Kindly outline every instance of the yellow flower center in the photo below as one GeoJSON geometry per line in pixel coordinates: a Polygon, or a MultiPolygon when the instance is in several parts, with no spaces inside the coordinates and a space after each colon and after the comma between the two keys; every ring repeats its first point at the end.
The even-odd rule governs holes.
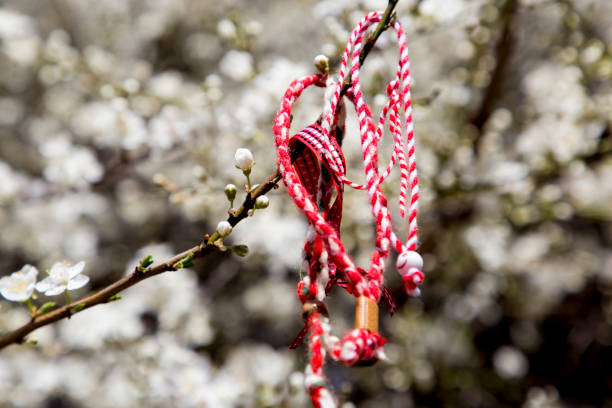
{"type": "Polygon", "coordinates": [[[12,291],[15,291],[20,292],[25,290],[28,285],[28,282],[24,280],[21,280],[14,284],[8,288],[12,291]]]}

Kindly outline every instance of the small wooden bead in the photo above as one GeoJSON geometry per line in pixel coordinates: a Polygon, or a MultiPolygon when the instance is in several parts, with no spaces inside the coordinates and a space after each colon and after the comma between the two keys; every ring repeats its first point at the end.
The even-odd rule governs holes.
{"type": "Polygon", "coordinates": [[[357,302],[355,312],[355,328],[367,329],[374,333],[378,333],[378,307],[377,303],[373,301],[369,298],[364,296],[357,297],[357,302]]]}
{"type": "MultiPolygon", "coordinates": [[[[378,333],[378,305],[368,297],[362,296],[357,298],[357,302],[355,312],[355,328],[366,329],[374,333],[378,333]]],[[[372,359],[358,362],[354,365],[365,367],[374,365],[379,360],[373,357],[372,359]]]]}

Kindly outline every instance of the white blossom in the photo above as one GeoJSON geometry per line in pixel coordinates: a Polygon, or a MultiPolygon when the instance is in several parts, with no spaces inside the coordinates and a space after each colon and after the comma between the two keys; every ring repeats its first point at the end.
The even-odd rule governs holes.
{"type": "Polygon", "coordinates": [[[32,18],[3,8],[0,12],[0,38],[5,39],[11,39],[18,38],[33,34],[35,33],[35,24],[32,18]]]}
{"type": "Polygon", "coordinates": [[[85,261],[81,261],[72,266],[64,262],[59,262],[54,264],[51,269],[48,277],[37,283],[35,287],[37,291],[42,292],[47,296],[55,296],[67,290],[74,290],[82,287],[89,282],[89,277],[85,275],[81,275],[85,265],[85,261]]]}
{"type": "Polygon", "coordinates": [[[236,28],[235,24],[231,21],[227,19],[222,19],[217,25],[217,31],[222,38],[230,39],[235,37],[236,35],[236,28]]]}
{"type": "Polygon", "coordinates": [[[221,72],[233,79],[237,81],[247,79],[251,76],[253,69],[253,58],[251,54],[245,51],[241,51],[231,50],[223,57],[219,65],[221,72]]]}
{"type": "Polygon", "coordinates": [[[5,201],[12,199],[22,190],[25,183],[25,179],[19,174],[12,169],[6,162],[0,161],[0,180],[2,180],[2,183],[0,183],[0,202],[5,201]]]}
{"type": "Polygon", "coordinates": [[[100,163],[91,149],[79,146],[72,146],[66,143],[66,148],[50,155],[48,162],[42,173],[48,181],[69,186],[80,187],[85,187],[100,180],[104,174],[104,168],[100,163]]]}
{"type": "Polygon", "coordinates": [[[529,364],[527,359],[521,351],[511,346],[502,346],[493,354],[493,363],[495,370],[500,377],[507,379],[517,379],[522,377],[527,373],[529,364]]]}
{"type": "Polygon", "coordinates": [[[34,288],[38,271],[34,266],[28,265],[24,265],[22,269],[0,279],[0,294],[9,301],[22,302],[28,300],[32,295],[34,288]]]}
{"type": "Polygon", "coordinates": [[[236,167],[244,171],[249,171],[254,164],[254,159],[252,154],[250,150],[246,148],[238,148],[235,153],[235,161],[236,167]]]}

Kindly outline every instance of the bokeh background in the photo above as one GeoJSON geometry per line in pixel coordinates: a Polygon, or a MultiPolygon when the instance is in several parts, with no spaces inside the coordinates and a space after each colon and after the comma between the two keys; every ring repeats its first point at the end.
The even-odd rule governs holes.
{"type": "MultiPolygon", "coordinates": [[[[328,374],[345,407],[612,407],[612,137],[612,3],[608,0],[400,0],[397,10],[408,36],[414,80],[416,141],[422,196],[419,220],[426,275],[422,298],[406,298],[391,259],[386,277],[399,305],[396,316],[380,315],[389,361],[370,368],[327,367],[328,374]]],[[[195,244],[225,216],[228,206],[222,191],[225,183],[245,184],[232,162],[235,148],[249,147],[255,154],[254,182],[262,182],[276,167],[270,123],[290,80],[313,70],[312,57],[324,52],[335,66],[351,28],[368,11],[387,6],[379,0],[232,0],[223,2],[208,0],[10,0],[0,2],[0,275],[9,274],[29,262],[43,271],[59,260],[86,260],[91,283],[72,297],[99,289],[130,271],[139,258],[150,253],[158,261],[195,244]]],[[[303,387],[304,350],[286,349],[302,326],[295,292],[306,225],[282,189],[270,193],[271,206],[238,225],[228,241],[250,246],[246,259],[223,253],[199,262],[194,268],[158,276],[125,291],[121,301],[97,307],[31,334],[39,345],[13,345],[0,352],[0,407],[309,407],[303,387]]],[[[364,193],[347,191],[342,234],[345,244],[364,267],[373,245],[373,225],[364,193]]],[[[380,110],[384,85],[394,72],[397,53],[392,34],[385,33],[364,65],[364,88],[375,111],[380,110]]],[[[353,323],[353,300],[337,288],[328,300],[335,334],[342,335],[353,323]]],[[[307,91],[295,114],[294,130],[315,120],[323,107],[323,91],[307,91]]],[[[355,116],[349,115],[345,150],[352,179],[363,180],[355,116]]],[[[14,329],[29,319],[26,307],[0,299],[0,332],[14,329]]],[[[390,195],[398,193],[396,173],[384,187],[390,195]]]]}

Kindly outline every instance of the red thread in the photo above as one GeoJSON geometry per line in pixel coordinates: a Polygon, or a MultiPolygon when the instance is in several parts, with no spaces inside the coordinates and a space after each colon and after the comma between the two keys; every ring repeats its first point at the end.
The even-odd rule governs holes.
{"type": "MultiPolygon", "coordinates": [[[[365,34],[369,27],[381,20],[382,12],[368,13],[352,32],[342,59],[336,82],[321,74],[307,76],[292,82],[285,93],[273,127],[277,149],[279,170],[290,195],[309,221],[311,231],[304,247],[304,268],[306,273],[298,285],[298,297],[303,302],[323,299],[336,282],[354,296],[366,296],[376,302],[380,300],[383,287],[383,272],[390,249],[394,248],[399,253],[397,269],[402,276],[408,293],[418,294],[418,285],[423,282],[422,259],[415,251],[417,244],[417,216],[419,195],[415,153],[410,90],[410,66],[404,31],[397,20],[392,24],[397,36],[400,56],[395,77],[386,87],[387,100],[376,124],[361,91],[359,59],[365,34]],[[371,265],[367,271],[357,267],[345,249],[339,235],[344,184],[367,191],[372,214],[376,222],[376,247],[371,256],[371,265]],[[340,94],[346,74],[350,75],[352,85],[346,95],[355,107],[358,116],[366,182],[363,186],[350,181],[345,174],[345,163],[340,146],[344,125],[342,112],[344,108],[340,94]],[[325,86],[329,83],[332,92],[320,124],[311,125],[291,138],[289,131],[292,105],[306,88],[312,85],[325,86]],[[408,237],[405,244],[395,235],[387,202],[380,186],[397,162],[401,178],[399,200],[400,215],[408,218],[408,237]],[[378,159],[378,144],[382,138],[387,119],[394,142],[394,146],[389,164],[380,173],[378,159]],[[331,203],[335,191],[336,199],[331,203]]],[[[315,407],[336,406],[324,379],[323,366],[326,356],[348,365],[361,361],[384,358],[382,347],[386,341],[378,334],[364,329],[356,329],[346,334],[341,340],[332,335],[328,318],[314,312],[292,345],[296,347],[309,330],[310,363],[306,369],[306,383],[315,407]]],[[[385,297],[391,305],[392,301],[387,290],[385,297]]]]}

